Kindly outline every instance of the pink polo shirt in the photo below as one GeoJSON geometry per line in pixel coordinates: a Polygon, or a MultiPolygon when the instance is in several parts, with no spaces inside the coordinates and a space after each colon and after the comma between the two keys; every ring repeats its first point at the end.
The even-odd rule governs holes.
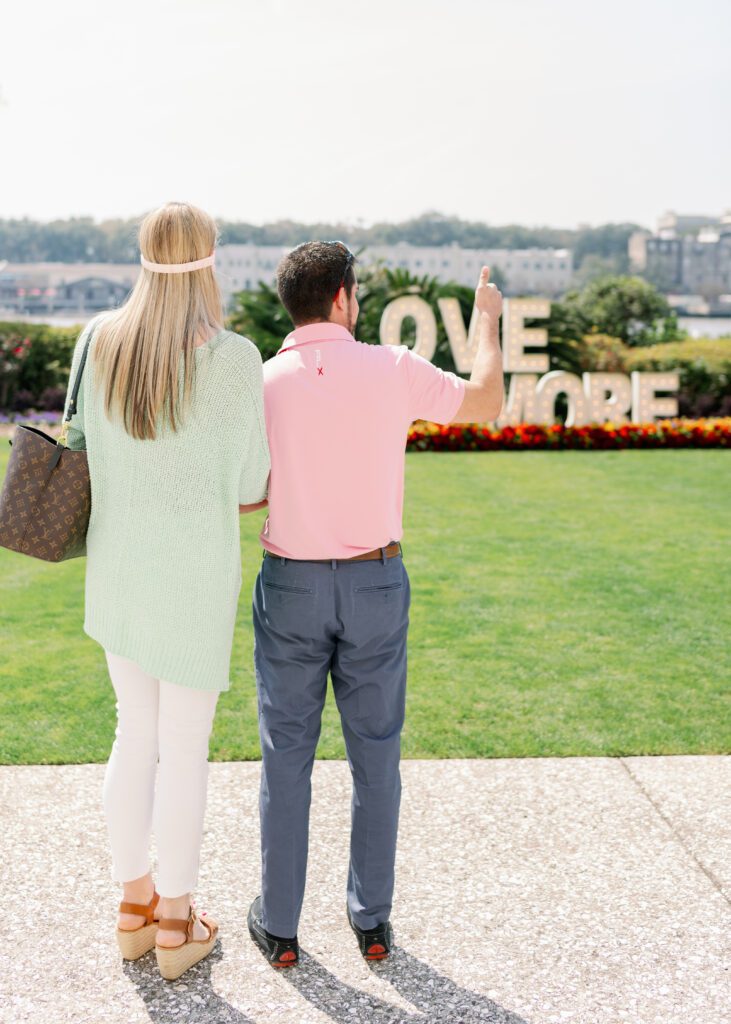
{"type": "Polygon", "coordinates": [[[405,445],[409,425],[418,418],[447,424],[461,407],[466,382],[454,374],[442,371],[404,346],[370,345],[356,341],[344,327],[325,322],[300,327],[287,336],[278,354],[264,364],[265,413],[271,460],[268,515],[260,539],[267,551],[297,559],[345,558],[378,548],[402,537],[405,445]]]}

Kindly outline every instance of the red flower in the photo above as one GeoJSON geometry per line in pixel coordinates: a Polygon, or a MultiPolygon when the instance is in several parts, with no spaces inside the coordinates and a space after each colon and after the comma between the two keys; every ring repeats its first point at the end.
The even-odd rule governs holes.
{"type": "Polygon", "coordinates": [[[443,426],[420,422],[408,430],[407,447],[411,450],[425,450],[446,451],[471,450],[490,451],[499,450],[574,449],[589,450],[594,449],[712,447],[731,448],[731,418],[691,421],[678,419],[644,424],[623,424],[617,427],[609,423],[577,427],[567,427],[561,424],[546,425],[522,424],[493,430],[486,426],[478,424],[443,426]]]}

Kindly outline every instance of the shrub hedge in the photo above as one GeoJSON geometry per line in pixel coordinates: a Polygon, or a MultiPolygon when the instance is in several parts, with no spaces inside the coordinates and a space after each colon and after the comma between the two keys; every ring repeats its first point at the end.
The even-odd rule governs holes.
{"type": "Polygon", "coordinates": [[[682,342],[662,344],[632,351],[626,359],[627,371],[638,370],[653,371],[678,369],[680,376],[680,386],[678,394],[679,414],[686,417],[731,416],[731,339],[690,339],[682,342]]]}
{"type": "Polygon", "coordinates": [[[0,322],[0,356],[11,355],[15,347],[27,340],[27,354],[11,369],[4,360],[2,374],[4,379],[0,381],[3,411],[24,411],[30,408],[58,408],[58,397],[49,393],[47,389],[62,389],[65,395],[74,347],[82,327],[57,327],[49,325],[20,322],[0,322]],[[50,401],[51,405],[43,404],[50,401]]]}
{"type": "MultiPolygon", "coordinates": [[[[682,417],[731,417],[731,339],[692,339],[640,348],[629,348],[618,339],[596,334],[570,344],[571,351],[555,361],[557,367],[575,371],[614,370],[621,372],[678,369],[680,374],[679,413],[682,417]]],[[[0,322],[0,412],[25,412],[32,409],[53,411],[62,408],[74,346],[82,327],[59,327],[21,322],[0,322]],[[12,353],[27,340],[27,346],[17,358],[12,353]]]]}

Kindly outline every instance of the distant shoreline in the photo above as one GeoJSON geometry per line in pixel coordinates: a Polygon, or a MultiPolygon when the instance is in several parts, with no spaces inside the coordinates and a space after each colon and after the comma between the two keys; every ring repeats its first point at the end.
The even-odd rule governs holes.
{"type": "MultiPolygon", "coordinates": [[[[727,315],[709,314],[708,315],[678,316],[678,323],[681,328],[687,331],[692,338],[702,337],[717,338],[728,336],[731,340],[731,316],[727,315]]],[[[78,326],[80,330],[93,316],[97,315],[99,311],[76,313],[66,316],[49,316],[19,315],[0,309],[0,321],[36,323],[59,327],[71,327],[78,326]]]]}

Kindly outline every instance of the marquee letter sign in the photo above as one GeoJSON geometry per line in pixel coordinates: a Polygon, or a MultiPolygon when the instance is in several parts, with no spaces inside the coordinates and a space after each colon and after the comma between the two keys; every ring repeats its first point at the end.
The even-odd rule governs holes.
{"type": "Polygon", "coordinates": [[[458,373],[470,373],[473,365],[477,343],[477,327],[479,320],[478,310],[474,306],[470,322],[469,332],[466,332],[459,302],[456,298],[448,298],[444,297],[437,300],[440,311],[453,355],[456,369],[458,373]]]}
{"type": "Polygon", "coordinates": [[[581,379],[574,374],[562,371],[549,371],[539,381],[535,389],[537,422],[547,424],[555,422],[555,405],[558,395],[563,394],[567,400],[568,410],[566,421],[566,426],[578,426],[589,422],[587,415],[587,403],[581,379]]]}
{"type": "Polygon", "coordinates": [[[416,324],[416,339],[412,351],[430,361],[436,349],[437,337],[437,329],[436,318],[430,305],[421,297],[414,296],[403,296],[391,302],[384,309],[380,323],[380,336],[382,344],[401,345],[401,330],[404,318],[412,317],[416,324]]]}
{"type": "Polygon", "coordinates": [[[625,420],[630,411],[632,403],[632,393],[630,380],[626,375],[619,373],[598,372],[583,374],[584,386],[588,403],[588,416],[590,422],[598,423],[608,421],[617,422],[625,420]]]}
{"type": "MultiPolygon", "coordinates": [[[[504,299],[502,321],[503,368],[510,377],[507,397],[497,422],[498,427],[523,423],[552,424],[556,421],[556,399],[562,395],[568,408],[566,426],[577,426],[605,422],[645,422],[678,415],[677,391],[679,387],[679,374],[675,372],[632,372],[631,377],[620,373],[594,372],[579,375],[550,369],[548,352],[526,350],[547,349],[548,334],[545,328],[525,328],[525,319],[550,317],[550,301],[542,298],[504,299]]],[[[385,306],[380,323],[381,344],[400,345],[403,320],[410,316],[416,323],[416,339],[413,350],[428,360],[433,359],[437,342],[437,323],[431,306],[419,295],[406,295],[385,306]]],[[[458,373],[471,373],[477,345],[478,311],[473,308],[468,331],[465,327],[459,300],[447,297],[438,299],[438,305],[458,373]]]]}
{"type": "Polygon", "coordinates": [[[506,373],[547,373],[549,369],[548,353],[539,353],[529,354],[524,351],[527,346],[546,348],[548,341],[548,332],[542,328],[525,328],[524,321],[528,318],[548,318],[550,314],[550,301],[543,299],[505,299],[503,305],[503,365],[506,373]]]}

